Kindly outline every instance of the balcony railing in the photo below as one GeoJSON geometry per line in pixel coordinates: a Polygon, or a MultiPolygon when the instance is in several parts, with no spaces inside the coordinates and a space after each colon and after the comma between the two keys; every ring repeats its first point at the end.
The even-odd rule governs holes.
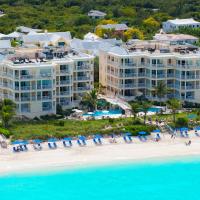
{"type": "Polygon", "coordinates": [[[60,92],[60,94],[61,96],[65,96],[70,95],[70,91],[64,91],[60,92]]]}
{"type": "Polygon", "coordinates": [[[30,101],[32,99],[29,97],[21,97],[21,101],[30,101]]]}
{"type": "Polygon", "coordinates": [[[84,65],[76,66],[76,71],[89,70],[91,69],[89,64],[82,64],[84,65]]]}
{"type": "Polygon", "coordinates": [[[87,91],[91,89],[90,87],[78,87],[74,90],[78,92],[87,91]]]}
{"type": "Polygon", "coordinates": [[[77,76],[79,77],[75,77],[75,81],[87,81],[91,80],[91,77],[85,76],[77,76]]]}
{"type": "MultiPolygon", "coordinates": [[[[60,80],[60,85],[66,85],[71,83],[71,81],[69,80],[60,80]]],[[[59,82],[56,83],[59,84],[59,82]]]]}
{"type": "Polygon", "coordinates": [[[51,100],[52,98],[52,96],[42,96],[42,100],[51,100]]]}
{"type": "Polygon", "coordinates": [[[120,73],[120,77],[137,77],[137,73],[120,73]]]}
{"type": "Polygon", "coordinates": [[[131,84],[120,84],[120,88],[132,88],[137,87],[137,85],[133,83],[129,83],[131,84]]]}

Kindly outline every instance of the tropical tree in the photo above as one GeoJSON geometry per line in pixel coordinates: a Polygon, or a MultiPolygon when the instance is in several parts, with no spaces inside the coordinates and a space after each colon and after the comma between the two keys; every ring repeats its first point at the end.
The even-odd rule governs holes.
{"type": "Polygon", "coordinates": [[[152,104],[151,102],[147,101],[142,101],[140,105],[141,111],[144,112],[144,124],[146,124],[146,118],[148,110],[151,108],[152,104]]]}
{"type": "Polygon", "coordinates": [[[89,111],[93,111],[96,110],[97,104],[98,94],[96,90],[95,89],[85,94],[83,97],[81,104],[87,107],[89,111]]]}
{"type": "Polygon", "coordinates": [[[142,31],[137,28],[129,28],[128,30],[124,32],[124,37],[126,41],[130,39],[138,39],[143,40],[144,39],[144,35],[142,31]]]}
{"type": "Polygon", "coordinates": [[[137,116],[137,115],[140,111],[140,107],[139,103],[135,102],[134,102],[132,103],[131,104],[131,108],[134,118],[135,120],[137,116]]]}
{"type": "Polygon", "coordinates": [[[163,81],[159,81],[157,85],[154,89],[155,89],[155,93],[159,100],[161,106],[161,102],[164,97],[171,91],[168,87],[167,89],[166,83],[163,81]]]}
{"type": "Polygon", "coordinates": [[[170,98],[167,102],[167,105],[170,110],[171,108],[171,111],[173,115],[173,121],[175,124],[176,120],[176,116],[177,110],[179,110],[181,107],[181,101],[177,99],[173,98],[171,100],[170,98]]]}
{"type": "Polygon", "coordinates": [[[4,100],[0,102],[0,116],[2,121],[2,125],[6,128],[8,127],[11,120],[12,120],[16,113],[16,106],[14,102],[12,100],[8,99],[4,99],[4,100]]]}

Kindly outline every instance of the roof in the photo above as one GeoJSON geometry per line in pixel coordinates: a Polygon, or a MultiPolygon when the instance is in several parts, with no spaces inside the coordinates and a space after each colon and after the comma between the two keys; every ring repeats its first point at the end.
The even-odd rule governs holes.
{"type": "Polygon", "coordinates": [[[127,30],[128,28],[129,27],[125,24],[109,24],[105,25],[100,25],[98,26],[104,29],[115,29],[117,31],[123,30],[127,30]]]}
{"type": "Polygon", "coordinates": [[[0,33],[0,38],[5,37],[7,35],[0,33]]]}
{"type": "Polygon", "coordinates": [[[176,41],[191,40],[198,40],[198,38],[191,35],[183,34],[156,34],[154,37],[155,40],[168,41],[176,41]]]}
{"type": "Polygon", "coordinates": [[[200,24],[200,22],[197,21],[192,18],[184,19],[180,19],[176,18],[178,19],[170,20],[166,21],[177,25],[181,25],[194,24],[200,24]]]}
{"type": "Polygon", "coordinates": [[[22,37],[23,34],[15,31],[16,32],[9,33],[11,34],[6,35],[6,37],[13,38],[18,38],[22,37]]]}
{"type": "Polygon", "coordinates": [[[15,29],[17,30],[21,30],[19,31],[25,33],[34,32],[40,32],[43,30],[39,29],[33,29],[28,27],[22,26],[20,26],[15,29]]]}
{"type": "Polygon", "coordinates": [[[106,13],[96,10],[91,10],[88,12],[88,16],[96,16],[103,17],[107,15],[106,13]]]}
{"type": "Polygon", "coordinates": [[[38,43],[42,42],[46,43],[50,42],[54,42],[62,38],[64,38],[66,40],[71,40],[71,33],[69,32],[59,32],[43,33],[34,33],[32,32],[27,35],[24,35],[23,38],[24,43],[38,43]]]}

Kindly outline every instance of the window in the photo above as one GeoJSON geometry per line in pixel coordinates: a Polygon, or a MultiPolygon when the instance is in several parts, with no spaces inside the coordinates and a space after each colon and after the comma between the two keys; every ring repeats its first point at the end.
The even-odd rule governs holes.
{"type": "Polygon", "coordinates": [[[42,111],[51,111],[52,109],[52,102],[43,102],[42,105],[42,111]]]}

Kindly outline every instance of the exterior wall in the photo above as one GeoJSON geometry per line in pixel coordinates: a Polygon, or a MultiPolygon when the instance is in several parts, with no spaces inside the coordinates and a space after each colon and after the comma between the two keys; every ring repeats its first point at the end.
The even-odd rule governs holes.
{"type": "Polygon", "coordinates": [[[14,64],[10,62],[6,62],[0,63],[0,89],[1,99],[8,98],[12,99],[16,103],[17,107],[17,114],[20,116],[25,116],[31,118],[38,117],[42,115],[51,114],[56,114],[56,105],[59,104],[64,108],[71,108],[78,105],[84,93],[89,91],[93,89],[93,82],[94,84],[93,75],[93,57],[83,58],[79,57],[74,60],[70,59],[56,60],[42,64],[36,64],[38,63],[30,64],[14,64]]]}
{"type": "Polygon", "coordinates": [[[164,32],[168,33],[171,32],[175,31],[182,27],[186,27],[195,28],[200,27],[200,23],[196,23],[184,24],[175,24],[168,21],[167,22],[163,22],[163,28],[164,32]]]}
{"type": "Polygon", "coordinates": [[[162,54],[154,56],[153,54],[129,55],[123,56],[101,52],[100,55],[100,68],[102,68],[100,71],[100,83],[107,88],[107,94],[124,98],[127,100],[133,100],[137,96],[144,94],[147,98],[153,100],[158,100],[155,94],[155,88],[159,81],[164,81],[168,87],[172,90],[171,94],[166,95],[166,99],[174,97],[184,101],[195,102],[200,103],[200,57],[196,56],[187,56],[175,54],[167,55],[162,54]]]}

